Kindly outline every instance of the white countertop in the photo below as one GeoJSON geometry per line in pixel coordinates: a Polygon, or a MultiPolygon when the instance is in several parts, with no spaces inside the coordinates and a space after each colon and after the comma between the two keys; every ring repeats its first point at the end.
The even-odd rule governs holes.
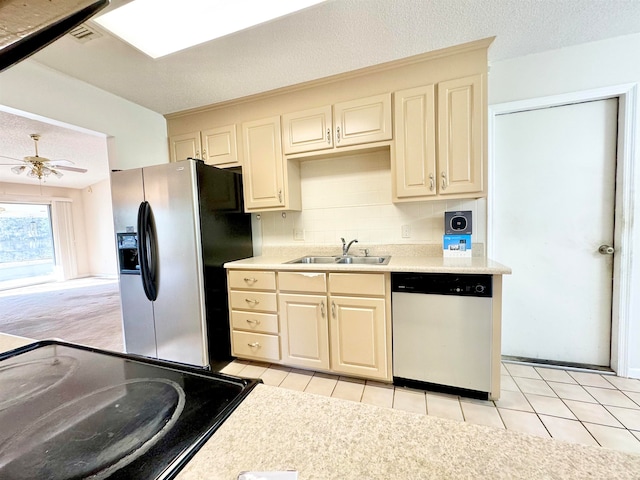
{"type": "Polygon", "coordinates": [[[36,340],[24,337],[18,336],[2,333],[0,333],[0,353],[1,353],[32,343],[36,342],[36,340]]]}
{"type": "Polygon", "coordinates": [[[627,454],[598,447],[571,444],[510,431],[406,412],[259,384],[253,391],[177,476],[177,480],[235,480],[239,472],[246,470],[262,471],[294,469],[299,471],[299,480],[392,479],[575,479],[596,478],[637,479],[640,471],[640,456],[627,454]]]}
{"type": "MultiPolygon", "coordinates": [[[[314,271],[327,271],[396,272],[437,273],[482,274],[502,275],[511,273],[511,269],[486,257],[477,256],[469,258],[444,258],[440,256],[412,256],[392,255],[388,265],[329,264],[296,264],[286,263],[303,255],[290,255],[266,256],[258,256],[226,263],[224,268],[243,269],[288,270],[303,271],[307,270],[314,271]]],[[[309,255],[313,255],[312,251],[309,255]]]]}

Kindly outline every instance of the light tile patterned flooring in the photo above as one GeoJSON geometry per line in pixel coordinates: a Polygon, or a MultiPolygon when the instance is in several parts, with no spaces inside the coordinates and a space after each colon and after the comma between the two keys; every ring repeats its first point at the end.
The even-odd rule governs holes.
{"type": "Polygon", "coordinates": [[[500,399],[496,401],[484,401],[426,391],[403,388],[376,382],[288,368],[282,366],[235,360],[221,371],[228,374],[262,379],[265,384],[353,401],[505,429],[581,444],[595,445],[640,455],[640,380],[623,378],[615,376],[503,362],[501,368],[502,378],[500,399]]]}

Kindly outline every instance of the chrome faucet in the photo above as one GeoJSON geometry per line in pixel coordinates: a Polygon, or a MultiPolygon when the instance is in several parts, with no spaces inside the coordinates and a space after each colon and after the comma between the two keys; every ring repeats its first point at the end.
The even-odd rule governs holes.
{"type": "Polygon", "coordinates": [[[359,241],[356,239],[351,240],[348,244],[347,244],[344,238],[341,238],[342,244],[342,255],[347,257],[349,249],[353,243],[357,243],[359,241]]]}

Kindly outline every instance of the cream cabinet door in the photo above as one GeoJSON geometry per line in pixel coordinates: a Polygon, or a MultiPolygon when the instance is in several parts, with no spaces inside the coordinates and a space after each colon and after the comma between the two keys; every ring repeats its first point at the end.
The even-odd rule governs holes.
{"type": "Polygon", "coordinates": [[[436,140],[435,90],[434,85],[419,87],[394,93],[395,111],[394,137],[395,141],[395,159],[392,159],[392,172],[394,180],[394,196],[399,199],[406,198],[432,196],[437,194],[436,140]]]}
{"type": "Polygon", "coordinates": [[[334,108],[335,147],[339,147],[379,141],[390,140],[392,136],[391,93],[335,104],[334,108]]]}
{"type": "Polygon", "coordinates": [[[331,369],[335,372],[388,380],[390,379],[389,363],[387,355],[387,338],[385,306],[385,299],[362,298],[335,296],[330,296],[330,331],[331,369]]]}
{"type": "Polygon", "coordinates": [[[281,136],[280,117],[276,116],[261,120],[242,123],[244,146],[244,153],[243,176],[245,199],[245,207],[247,211],[285,206],[287,193],[285,189],[285,167],[281,145],[281,136]]]}
{"type": "Polygon", "coordinates": [[[281,326],[281,336],[282,358],[284,363],[315,369],[329,369],[329,350],[327,310],[327,297],[322,295],[279,294],[279,310],[281,326]]]}
{"type": "Polygon", "coordinates": [[[202,154],[202,158],[207,164],[221,167],[231,167],[240,165],[237,154],[236,124],[233,124],[202,131],[202,141],[203,147],[202,154]]]}
{"type": "Polygon", "coordinates": [[[169,137],[170,151],[170,161],[175,162],[185,160],[188,158],[193,158],[200,159],[202,150],[201,143],[200,132],[193,132],[185,134],[173,136],[169,137]]]}
{"type": "Polygon", "coordinates": [[[324,149],[333,147],[332,123],[331,106],[327,106],[286,114],[282,116],[283,126],[283,149],[285,154],[291,154],[324,149]]]}
{"type": "Polygon", "coordinates": [[[484,122],[483,117],[483,99],[484,91],[482,75],[476,75],[438,83],[438,128],[439,134],[438,161],[439,171],[438,182],[440,195],[444,195],[479,192],[483,191],[483,154],[484,150],[483,139],[484,122]]]}

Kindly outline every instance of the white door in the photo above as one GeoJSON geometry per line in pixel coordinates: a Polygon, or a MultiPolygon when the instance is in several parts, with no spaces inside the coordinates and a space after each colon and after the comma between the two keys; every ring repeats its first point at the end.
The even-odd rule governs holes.
{"type": "Polygon", "coordinates": [[[600,244],[613,246],[617,124],[617,98],[500,115],[495,118],[495,146],[493,226],[494,236],[493,255],[497,260],[512,267],[513,274],[504,279],[502,355],[533,359],[606,366],[610,363],[613,256],[599,253],[600,244]]]}

